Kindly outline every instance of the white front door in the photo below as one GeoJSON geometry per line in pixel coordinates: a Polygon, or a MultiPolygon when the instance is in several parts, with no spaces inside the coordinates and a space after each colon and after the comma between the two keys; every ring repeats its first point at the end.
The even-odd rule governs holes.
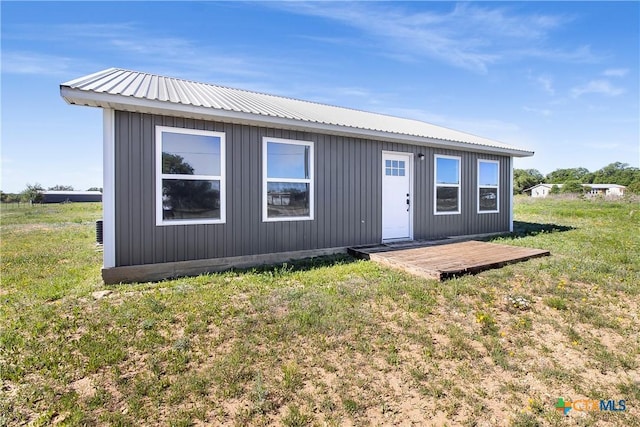
{"type": "Polygon", "coordinates": [[[412,187],[412,173],[413,157],[412,153],[382,152],[382,240],[413,240],[412,225],[413,202],[412,187]]]}

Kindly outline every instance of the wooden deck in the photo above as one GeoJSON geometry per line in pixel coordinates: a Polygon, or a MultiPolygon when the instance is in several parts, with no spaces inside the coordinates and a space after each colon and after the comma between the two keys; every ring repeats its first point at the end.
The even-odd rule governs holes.
{"type": "Polygon", "coordinates": [[[490,269],[499,268],[507,264],[525,261],[535,257],[550,256],[550,251],[476,241],[466,241],[457,243],[444,244],[437,242],[435,247],[433,243],[428,246],[404,248],[399,249],[390,247],[385,250],[383,245],[359,248],[350,248],[349,252],[355,256],[367,259],[389,266],[402,269],[413,274],[430,279],[443,280],[467,274],[472,274],[490,269]]]}

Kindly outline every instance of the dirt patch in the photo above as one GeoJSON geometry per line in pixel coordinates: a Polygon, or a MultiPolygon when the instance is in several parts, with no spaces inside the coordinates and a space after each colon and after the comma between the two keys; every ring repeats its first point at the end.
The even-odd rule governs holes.
{"type": "Polygon", "coordinates": [[[71,383],[70,386],[78,395],[82,399],[89,399],[94,397],[96,393],[96,389],[95,388],[92,380],[88,377],[84,377],[71,383]]]}

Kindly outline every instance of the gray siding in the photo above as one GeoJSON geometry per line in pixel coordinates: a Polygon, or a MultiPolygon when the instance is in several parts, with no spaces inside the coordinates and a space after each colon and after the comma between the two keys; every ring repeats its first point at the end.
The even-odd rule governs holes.
{"type": "Polygon", "coordinates": [[[123,266],[358,245],[379,243],[381,239],[381,163],[383,150],[415,153],[414,197],[414,239],[425,239],[446,236],[506,231],[509,227],[509,157],[455,151],[322,134],[117,111],[115,115],[116,213],[116,266],[123,266]],[[157,125],[220,131],[226,133],[226,224],[155,226],[155,129],[157,125]],[[313,221],[262,222],[262,136],[315,141],[315,212],[313,221]],[[462,214],[433,216],[433,174],[434,154],[456,155],[462,157],[462,214]],[[500,214],[477,214],[477,158],[500,161],[500,214]],[[425,154],[425,160],[417,160],[417,153],[425,154]]]}

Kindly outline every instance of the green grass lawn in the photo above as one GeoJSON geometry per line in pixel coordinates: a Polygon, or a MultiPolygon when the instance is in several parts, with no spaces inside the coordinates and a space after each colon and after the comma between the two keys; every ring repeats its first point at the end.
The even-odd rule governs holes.
{"type": "Polygon", "coordinates": [[[233,272],[134,285],[105,286],[100,279],[101,253],[95,242],[95,220],[101,216],[99,204],[1,206],[0,369],[0,425],[272,425],[296,426],[313,425],[599,425],[640,426],[640,205],[631,201],[537,200],[518,198],[515,206],[516,234],[493,240],[505,244],[550,249],[552,256],[439,283],[343,256],[255,271],[233,272]],[[558,399],[626,400],[625,412],[570,411],[568,420],[553,408],[558,399]]]}

